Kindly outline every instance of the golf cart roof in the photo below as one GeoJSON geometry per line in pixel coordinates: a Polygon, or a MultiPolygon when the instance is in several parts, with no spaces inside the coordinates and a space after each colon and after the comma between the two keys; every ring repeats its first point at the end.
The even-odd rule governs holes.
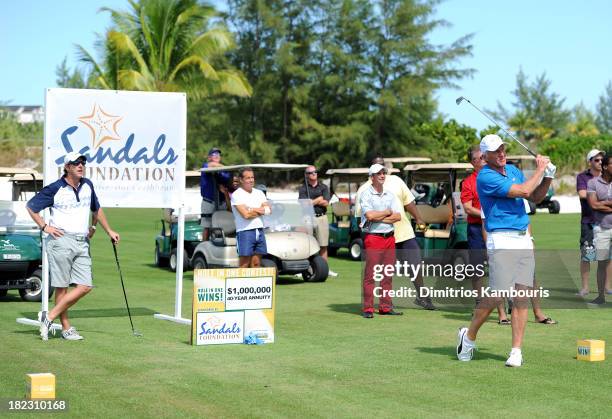
{"type": "Polygon", "coordinates": [[[431,162],[432,160],[431,158],[425,157],[393,157],[391,158],[384,158],[385,162],[396,163],[422,163],[431,162]]]}
{"type": "Polygon", "coordinates": [[[275,171],[286,171],[302,169],[302,170],[306,169],[310,165],[304,164],[295,164],[273,163],[262,163],[258,164],[252,164],[230,165],[219,167],[203,168],[198,171],[208,173],[212,172],[227,171],[238,170],[242,168],[249,167],[253,169],[263,169],[275,171]]]}
{"type": "MultiPolygon", "coordinates": [[[[368,176],[369,172],[369,168],[346,168],[342,169],[329,169],[326,171],[326,175],[361,175],[368,176]]],[[[400,169],[394,168],[388,169],[388,173],[398,173],[400,169]]]]}
{"type": "Polygon", "coordinates": [[[185,174],[186,177],[199,177],[201,176],[201,172],[200,171],[192,170],[190,171],[186,171],[185,174]]]}
{"type": "Polygon", "coordinates": [[[0,175],[5,175],[12,176],[20,174],[33,174],[39,176],[41,175],[36,171],[32,169],[24,168],[16,168],[4,167],[0,167],[0,175]]]}
{"type": "Polygon", "coordinates": [[[404,171],[415,171],[424,170],[422,171],[431,170],[472,170],[473,166],[469,163],[432,163],[428,164],[414,164],[408,165],[404,167],[404,171]]]}

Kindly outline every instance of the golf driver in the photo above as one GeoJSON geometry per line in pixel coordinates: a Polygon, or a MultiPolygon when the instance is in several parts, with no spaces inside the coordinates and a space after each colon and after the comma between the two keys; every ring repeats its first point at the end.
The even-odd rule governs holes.
{"type": "Polygon", "coordinates": [[[456,104],[459,105],[464,101],[468,102],[472,106],[483,115],[497,126],[501,130],[512,139],[524,148],[528,153],[534,157],[536,157],[536,154],[514,136],[510,132],[504,128],[495,120],[491,116],[484,112],[475,105],[468,99],[462,96],[461,96],[456,99],[456,104]]]}
{"type": "Polygon", "coordinates": [[[111,242],[113,246],[114,254],[119,274],[123,291],[124,296],[126,305],[131,326],[132,330],[133,336],[141,338],[142,334],[134,329],[134,327],[128,302],[123,280],[122,273],[119,262],[117,251],[115,242],[111,238],[111,242]]]}

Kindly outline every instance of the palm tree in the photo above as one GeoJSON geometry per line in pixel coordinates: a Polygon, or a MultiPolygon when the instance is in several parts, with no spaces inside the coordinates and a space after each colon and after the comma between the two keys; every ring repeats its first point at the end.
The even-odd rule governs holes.
{"type": "Polygon", "coordinates": [[[232,37],[226,28],[211,21],[216,13],[213,7],[195,0],[129,0],[131,10],[126,12],[105,8],[100,9],[110,13],[114,25],[98,44],[104,58],[102,66],[82,46],[77,45],[82,61],[91,64],[94,83],[105,89],[122,89],[148,91],[186,91],[191,98],[196,99],[221,94],[228,94],[243,97],[251,96],[252,88],[241,72],[230,68],[223,55],[235,46],[232,37]]]}

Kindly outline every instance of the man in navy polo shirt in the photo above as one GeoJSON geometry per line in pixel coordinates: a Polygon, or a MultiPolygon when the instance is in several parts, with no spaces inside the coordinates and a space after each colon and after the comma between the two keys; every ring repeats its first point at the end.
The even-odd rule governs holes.
{"type": "MultiPolygon", "coordinates": [[[[210,229],[212,225],[212,214],[218,209],[226,209],[230,202],[225,202],[225,198],[224,194],[219,194],[215,197],[215,181],[219,187],[219,191],[221,186],[226,187],[230,186],[232,178],[230,173],[225,171],[214,173],[209,173],[201,172],[200,185],[200,190],[202,199],[201,208],[201,221],[200,223],[203,228],[203,241],[208,241],[210,229]],[[219,202],[217,207],[215,202],[216,198],[219,202]]],[[[203,163],[202,168],[215,167],[222,167],[221,158],[221,149],[214,147],[209,150],[207,157],[207,161],[203,163]]]]}
{"type": "MultiPolygon", "coordinates": [[[[491,134],[484,137],[480,144],[480,150],[485,156],[486,166],[482,168],[477,178],[477,190],[485,220],[489,266],[489,285],[491,290],[505,292],[529,290],[533,288],[535,265],[532,238],[528,231],[529,218],[525,210],[523,199],[529,199],[537,203],[541,202],[545,197],[556,170],[547,157],[536,156],[536,169],[532,177],[526,180],[522,172],[514,166],[506,163],[505,144],[499,136],[491,134]]],[[[470,361],[476,348],[475,340],[478,332],[500,299],[499,297],[486,297],[481,306],[475,310],[470,327],[462,327],[458,332],[457,356],[460,361],[470,361]]],[[[521,347],[528,315],[528,296],[518,296],[513,298],[514,306],[512,317],[512,348],[506,366],[519,368],[522,364],[522,356],[521,347]]]]}
{"type": "Polygon", "coordinates": [[[55,288],[55,305],[52,310],[38,312],[41,339],[47,341],[50,330],[54,335],[53,322],[59,316],[62,326],[62,338],[69,340],[80,340],[84,338],[70,324],[68,317],[68,309],[93,289],[89,240],[95,232],[98,220],[115,245],[119,242],[120,236],[111,229],[97,198],[92,182],[84,177],[86,157],[75,152],[71,152],[64,157],[64,174],[59,180],[46,186],[27,203],[27,208],[32,218],[47,236],[45,240],[51,285],[55,288]],[[48,225],[38,213],[46,208],[50,208],[50,216],[48,225]],[[93,213],[91,227],[89,223],[90,212],[93,213]],[[71,284],[76,287],[68,293],[68,288],[71,284]]]}

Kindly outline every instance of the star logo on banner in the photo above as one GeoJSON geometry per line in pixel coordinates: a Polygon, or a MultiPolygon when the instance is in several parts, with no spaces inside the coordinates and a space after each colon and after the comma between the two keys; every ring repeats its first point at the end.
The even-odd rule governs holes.
{"type": "Polygon", "coordinates": [[[221,319],[215,316],[212,317],[208,319],[208,323],[213,327],[211,328],[218,328],[220,327],[222,323],[221,319]]]}
{"type": "Polygon", "coordinates": [[[98,104],[94,104],[91,114],[79,117],[78,120],[87,126],[90,130],[92,134],[92,143],[94,148],[98,148],[103,143],[110,140],[119,140],[121,139],[117,131],[117,125],[123,118],[123,117],[112,115],[105,112],[98,104]]]}

